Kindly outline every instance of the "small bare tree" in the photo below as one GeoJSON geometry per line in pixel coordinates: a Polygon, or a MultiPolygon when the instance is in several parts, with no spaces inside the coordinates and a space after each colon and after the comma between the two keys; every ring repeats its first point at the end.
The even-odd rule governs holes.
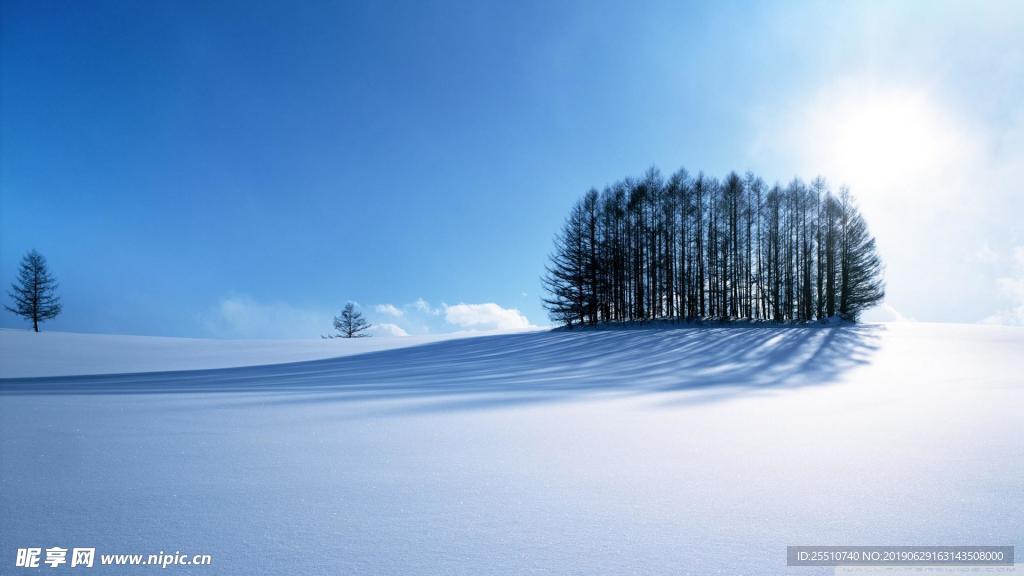
{"type": "Polygon", "coordinates": [[[5,309],[32,321],[34,331],[39,333],[39,323],[56,317],[62,310],[60,299],[55,293],[58,286],[56,280],[48,271],[45,258],[35,250],[31,250],[23,258],[20,264],[18,279],[12,286],[8,294],[13,299],[14,307],[4,305],[5,309]]]}
{"type": "Polygon", "coordinates": [[[343,309],[340,316],[335,317],[333,323],[336,333],[325,338],[355,338],[369,336],[363,333],[373,325],[364,319],[361,313],[355,310],[354,304],[350,302],[343,309]]]}

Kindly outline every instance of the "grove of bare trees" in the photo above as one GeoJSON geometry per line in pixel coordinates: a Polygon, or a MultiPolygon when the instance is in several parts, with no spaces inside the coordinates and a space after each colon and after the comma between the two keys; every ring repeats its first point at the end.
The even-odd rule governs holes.
{"type": "Polygon", "coordinates": [[[668,318],[807,322],[835,317],[855,321],[864,310],[879,302],[885,296],[881,265],[874,240],[846,187],[834,193],[820,176],[808,185],[797,179],[786,185],[768,185],[750,172],[741,177],[734,172],[720,180],[680,170],[666,179],[653,167],[642,178],[622,180],[601,190],[591,189],[573,207],[556,240],[543,280],[547,293],[544,304],[552,320],[567,326],[668,318]]]}

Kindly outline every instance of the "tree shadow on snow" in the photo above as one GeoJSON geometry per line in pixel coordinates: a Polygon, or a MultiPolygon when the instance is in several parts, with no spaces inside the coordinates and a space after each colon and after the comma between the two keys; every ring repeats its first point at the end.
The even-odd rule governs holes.
{"type": "Polygon", "coordinates": [[[499,407],[521,403],[567,400],[593,393],[637,394],[703,390],[702,399],[722,399],[756,389],[779,389],[833,383],[847,370],[870,361],[884,327],[875,325],[831,326],[761,326],[753,325],[581,331],[540,332],[469,338],[339,358],[287,364],[196,371],[0,380],[0,395],[49,395],[224,393],[250,393],[240,400],[256,404],[398,400],[421,400],[429,403],[406,403],[401,410],[448,410],[499,407]]]}

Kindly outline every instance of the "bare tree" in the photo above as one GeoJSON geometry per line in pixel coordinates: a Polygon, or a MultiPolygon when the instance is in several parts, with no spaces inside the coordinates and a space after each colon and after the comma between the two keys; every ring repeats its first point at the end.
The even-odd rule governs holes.
{"type": "Polygon", "coordinates": [[[543,299],[543,304],[552,319],[565,325],[570,328],[575,324],[581,324],[586,321],[588,306],[593,300],[588,293],[592,268],[588,263],[592,253],[587,245],[588,233],[584,203],[578,202],[574,207],[562,230],[555,238],[555,250],[551,257],[542,281],[549,295],[543,299]]]}
{"type": "Polygon", "coordinates": [[[5,309],[27,319],[32,321],[34,331],[39,333],[39,323],[56,317],[62,310],[60,299],[55,292],[58,284],[53,276],[49,273],[45,258],[35,250],[31,250],[23,258],[20,264],[18,278],[8,293],[13,300],[14,307],[4,305],[5,309]]]}
{"type": "Polygon", "coordinates": [[[840,205],[841,209],[840,224],[841,235],[840,276],[840,286],[841,290],[839,313],[842,318],[856,321],[862,311],[880,302],[884,296],[884,283],[882,279],[882,264],[875,247],[875,240],[868,232],[866,223],[854,204],[846,188],[841,190],[840,205]]]}
{"type": "Polygon", "coordinates": [[[355,338],[369,336],[363,333],[372,326],[372,325],[364,319],[361,313],[355,310],[354,304],[350,302],[345,305],[340,316],[335,317],[333,323],[336,333],[332,335],[326,336],[326,338],[355,338]]]}

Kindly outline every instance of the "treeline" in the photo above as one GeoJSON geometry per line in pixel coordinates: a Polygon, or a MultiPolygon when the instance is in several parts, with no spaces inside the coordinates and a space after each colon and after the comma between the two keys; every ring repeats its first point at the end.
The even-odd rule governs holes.
{"type": "Polygon", "coordinates": [[[769,186],[756,175],[731,173],[721,181],[680,170],[666,180],[652,167],[643,178],[622,180],[599,192],[592,188],[574,206],[556,240],[543,282],[548,293],[543,302],[552,320],[570,326],[608,322],[659,319],[738,319],[804,322],[834,317],[851,320],[883,298],[882,266],[866,224],[845,187],[835,195],[820,176],[808,185],[797,179],[786,186],[769,186]]]}

